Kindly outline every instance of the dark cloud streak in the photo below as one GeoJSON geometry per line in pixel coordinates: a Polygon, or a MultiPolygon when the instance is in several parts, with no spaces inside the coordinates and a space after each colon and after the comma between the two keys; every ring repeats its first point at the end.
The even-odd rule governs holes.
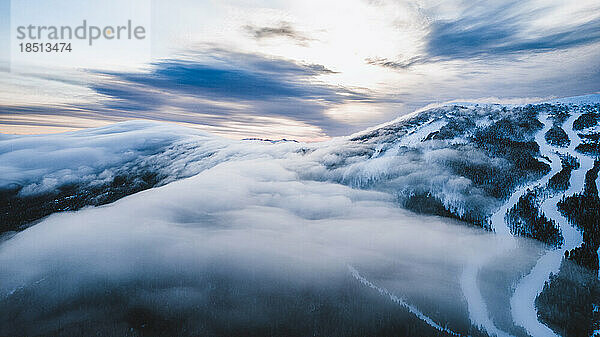
{"type": "Polygon", "coordinates": [[[244,26],[244,30],[252,37],[257,40],[261,40],[267,38],[284,37],[293,40],[299,44],[306,45],[308,41],[314,40],[302,33],[293,28],[290,23],[285,22],[281,22],[278,26],[270,27],[257,27],[252,25],[248,25],[244,26]]]}
{"type": "MultiPolygon", "coordinates": [[[[474,1],[469,4],[456,19],[431,19],[424,38],[424,48],[421,54],[393,59],[381,57],[374,57],[364,60],[368,64],[398,70],[407,70],[415,65],[457,60],[486,61],[506,60],[511,57],[563,50],[600,43],[600,17],[591,18],[586,21],[577,22],[588,15],[584,13],[575,14],[570,25],[553,25],[545,31],[532,32],[531,23],[535,20],[552,20],[551,10],[556,10],[550,3],[547,7],[531,6],[529,1],[508,1],[500,4],[488,1],[474,1]]],[[[434,18],[438,9],[435,7],[428,10],[427,18],[434,18]]],[[[600,12],[600,4],[590,8],[588,12],[600,12]]]]}
{"type": "MultiPolygon", "coordinates": [[[[0,106],[0,115],[25,116],[30,115],[61,116],[110,120],[145,119],[191,123],[211,127],[226,128],[237,123],[258,123],[264,117],[303,123],[311,127],[319,127],[325,134],[336,135],[344,134],[347,125],[327,116],[325,112],[334,105],[354,101],[373,101],[371,95],[339,86],[328,85],[319,80],[319,76],[335,73],[320,64],[303,64],[288,60],[247,53],[239,53],[218,49],[212,49],[200,52],[194,52],[157,62],[147,72],[90,71],[91,81],[86,85],[100,97],[97,102],[58,106],[0,106]]],[[[9,118],[4,118],[4,124],[16,124],[9,118]]],[[[260,127],[268,128],[263,121],[260,127]]],[[[17,123],[31,123],[22,120],[17,123]]]]}
{"type": "Polygon", "coordinates": [[[520,53],[543,52],[580,46],[600,41],[600,19],[598,18],[570,27],[556,27],[554,31],[542,32],[537,32],[536,36],[524,37],[532,34],[524,34],[527,25],[533,20],[544,16],[549,8],[526,9],[524,1],[514,1],[498,6],[485,2],[480,1],[473,3],[457,20],[440,20],[432,22],[427,38],[427,57],[434,59],[458,59],[498,57],[514,53],[520,53]]]}
{"type": "Polygon", "coordinates": [[[365,61],[367,64],[374,65],[397,70],[404,69],[408,69],[412,66],[416,64],[422,63],[424,61],[422,57],[417,56],[417,57],[410,58],[405,60],[389,60],[391,59],[377,57],[373,58],[367,58],[365,61]]]}

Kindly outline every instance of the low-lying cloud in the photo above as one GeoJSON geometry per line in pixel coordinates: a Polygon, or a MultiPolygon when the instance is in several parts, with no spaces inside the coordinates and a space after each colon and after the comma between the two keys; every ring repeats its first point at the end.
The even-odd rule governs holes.
{"type": "MultiPolygon", "coordinates": [[[[174,317],[192,333],[218,333],[219,328],[231,332],[253,320],[255,325],[267,327],[274,323],[260,313],[275,310],[272,317],[285,317],[290,300],[300,306],[301,315],[312,306],[329,305],[324,294],[321,300],[311,299],[323,289],[336,292],[352,283],[351,296],[358,299],[373,290],[361,286],[348,271],[348,265],[417,306],[443,324],[446,317],[454,317],[453,329],[467,329],[468,317],[457,277],[470,256],[495,253],[493,235],[439,218],[419,216],[398,209],[392,196],[385,193],[355,190],[338,184],[300,180],[288,159],[256,158],[222,163],[193,177],[128,197],[108,206],[53,215],[2,243],[0,247],[0,311],[4,320],[2,333],[52,333],[61,321],[64,329],[85,329],[85,323],[103,328],[109,326],[116,332],[145,324],[159,330],[158,322],[166,322],[162,329],[177,329],[167,322],[174,317]],[[263,306],[263,295],[276,304],[263,306]]],[[[287,324],[293,328],[299,323],[287,317],[287,324]]],[[[532,259],[523,253],[520,258],[524,262],[532,259]]],[[[380,305],[376,310],[389,310],[380,305]]]]}

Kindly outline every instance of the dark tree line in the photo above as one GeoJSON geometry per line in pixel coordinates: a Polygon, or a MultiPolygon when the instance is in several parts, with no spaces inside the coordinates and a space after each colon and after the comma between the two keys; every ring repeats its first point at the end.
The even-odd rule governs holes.
{"type": "Polygon", "coordinates": [[[574,121],[573,125],[573,129],[576,130],[580,130],[591,127],[595,126],[598,122],[600,118],[600,117],[597,112],[593,111],[588,111],[580,116],[574,121]]]}
{"type": "Polygon", "coordinates": [[[576,157],[569,154],[565,154],[560,156],[562,169],[552,177],[550,179],[548,183],[548,189],[552,192],[564,192],[569,188],[570,184],[570,179],[572,171],[578,169],[580,166],[580,164],[576,157]]]}
{"type": "MultiPolygon", "coordinates": [[[[31,309],[31,299],[37,293],[29,287],[4,300],[5,305],[0,307],[0,336],[132,336],[165,336],[232,336],[375,336],[448,337],[448,333],[438,331],[400,305],[359,282],[350,275],[338,282],[321,282],[315,285],[284,282],[268,277],[257,276],[233,278],[230,272],[215,265],[215,269],[201,274],[194,278],[152,278],[127,283],[105,281],[100,291],[85,291],[74,300],[64,301],[57,307],[42,305],[38,308],[31,309]],[[194,296],[194,305],[170,305],[168,296],[148,300],[148,293],[164,292],[179,289],[201,292],[202,296],[194,296]],[[31,315],[35,315],[42,324],[31,324],[31,315]],[[57,320],[60,324],[49,324],[57,320]]],[[[440,319],[440,323],[474,337],[488,336],[476,328],[460,322],[458,313],[456,317],[449,316],[448,321],[440,319]]]]}
{"type": "Polygon", "coordinates": [[[564,105],[560,104],[556,105],[548,104],[541,104],[540,107],[547,111],[549,118],[553,121],[553,125],[562,126],[571,115],[571,107],[564,105]]]}
{"type": "Polygon", "coordinates": [[[570,140],[567,134],[561,126],[554,125],[545,133],[545,139],[547,143],[555,146],[566,147],[570,144],[570,140]]]}
{"type": "Polygon", "coordinates": [[[545,284],[542,291],[535,301],[535,305],[538,310],[538,318],[562,336],[573,337],[590,336],[593,331],[598,328],[600,313],[594,310],[594,306],[600,298],[600,286],[595,273],[568,260],[563,259],[559,273],[555,275],[551,274],[549,280],[545,284]]]}
{"type": "Polygon", "coordinates": [[[565,254],[568,258],[589,269],[597,272],[599,267],[598,262],[597,251],[600,245],[600,197],[599,199],[596,183],[600,169],[600,159],[596,159],[592,168],[586,173],[585,180],[584,191],[569,197],[563,198],[558,204],[559,211],[571,222],[583,231],[583,237],[584,243],[579,247],[565,254]]]}
{"type": "Polygon", "coordinates": [[[468,210],[464,212],[464,214],[460,215],[454,210],[448,209],[439,198],[427,192],[423,192],[421,193],[413,193],[404,200],[402,204],[403,207],[416,213],[441,216],[461,220],[479,227],[490,230],[491,228],[486,216],[468,210]]]}
{"type": "Polygon", "coordinates": [[[555,247],[560,246],[563,242],[563,237],[559,227],[554,220],[547,218],[543,212],[539,210],[540,204],[540,189],[530,190],[519,198],[518,202],[506,213],[505,219],[509,225],[513,235],[523,236],[535,239],[555,247]]]}
{"type": "Polygon", "coordinates": [[[69,211],[74,211],[86,206],[97,206],[110,203],[124,197],[156,186],[161,180],[157,173],[145,171],[130,175],[117,175],[108,183],[94,186],[73,184],[69,185],[64,185],[51,192],[28,196],[18,194],[23,187],[18,186],[8,189],[0,190],[0,234],[10,231],[16,231],[33,222],[56,212],[69,211]]]}
{"type": "Polygon", "coordinates": [[[595,156],[600,156],[600,143],[598,142],[583,142],[576,147],[576,151],[577,151],[584,154],[595,156]]]}
{"type": "Polygon", "coordinates": [[[600,156],[600,133],[596,132],[585,134],[578,134],[584,141],[575,148],[578,152],[593,156],[600,156]]]}

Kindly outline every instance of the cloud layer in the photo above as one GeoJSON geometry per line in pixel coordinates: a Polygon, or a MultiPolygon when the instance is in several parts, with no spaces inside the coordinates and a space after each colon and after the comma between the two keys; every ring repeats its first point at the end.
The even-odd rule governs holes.
{"type": "MultiPolygon", "coordinates": [[[[11,115],[54,114],[80,117],[105,118],[112,120],[139,118],[195,124],[227,128],[237,124],[247,124],[263,131],[257,135],[268,135],[267,129],[271,127],[279,128],[275,135],[302,138],[303,133],[317,138],[325,134],[341,134],[344,125],[327,117],[323,111],[334,105],[354,101],[368,101],[372,98],[368,94],[339,86],[328,85],[319,80],[320,76],[335,73],[329,69],[319,64],[303,64],[284,59],[227,51],[220,49],[210,49],[160,61],[152,65],[149,71],[141,72],[92,72],[89,87],[98,97],[96,102],[55,106],[0,106],[0,114],[11,115]]],[[[248,137],[256,136],[257,132],[240,130],[241,135],[248,137]]]]}
{"type": "MultiPolygon", "coordinates": [[[[354,279],[347,269],[350,264],[367,277],[423,311],[441,325],[467,333],[470,328],[466,307],[462,299],[459,277],[463,266],[474,255],[494,254],[498,242],[493,235],[435,217],[418,216],[399,209],[392,194],[360,190],[329,182],[302,179],[297,171],[300,163],[311,161],[294,150],[300,147],[298,143],[269,145],[258,142],[231,142],[231,146],[206,160],[217,164],[192,177],[132,195],[106,206],[54,214],[0,244],[0,333],[8,335],[30,335],[109,330],[113,334],[121,335],[130,329],[148,329],[180,335],[233,335],[237,331],[264,331],[268,329],[302,329],[307,321],[320,323],[314,329],[328,335],[349,335],[339,326],[377,331],[416,323],[394,304],[354,279]],[[364,313],[356,308],[366,307],[372,313],[364,313]],[[335,316],[333,327],[325,322],[335,316]]],[[[516,265],[524,270],[535,261],[535,246],[523,241],[508,267],[494,270],[489,287],[510,287],[495,280],[510,276],[516,265]]],[[[152,133],[166,131],[126,124],[120,127],[134,138],[152,140],[152,133]]],[[[123,136],[96,129],[94,137],[107,139],[123,136]]],[[[186,158],[189,165],[203,165],[203,161],[186,158]]],[[[182,163],[171,158],[169,164],[182,163]]],[[[115,155],[105,150],[108,158],[115,155]]]]}
{"type": "Polygon", "coordinates": [[[426,38],[426,46],[427,56],[431,58],[452,59],[466,59],[480,57],[491,58],[499,58],[509,54],[520,53],[543,52],[568,49],[574,47],[600,42],[600,16],[589,16],[589,12],[598,12],[600,6],[596,5],[582,6],[577,13],[572,13],[574,21],[564,24],[554,24],[549,21],[550,26],[542,27],[535,29],[533,23],[538,20],[555,20],[552,11],[562,6],[544,5],[532,6],[532,2],[514,1],[499,2],[475,1],[468,4],[456,18],[436,20],[432,22],[426,38]]]}

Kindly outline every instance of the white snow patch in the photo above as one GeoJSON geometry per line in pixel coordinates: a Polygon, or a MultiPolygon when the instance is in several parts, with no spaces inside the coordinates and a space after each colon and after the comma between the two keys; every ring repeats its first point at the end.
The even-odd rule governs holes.
{"type": "MultiPolygon", "coordinates": [[[[565,193],[553,197],[544,201],[541,206],[542,211],[551,219],[555,220],[560,227],[564,240],[561,248],[551,250],[541,257],[530,273],[519,282],[511,299],[511,308],[514,321],[523,327],[534,337],[558,336],[550,328],[538,321],[535,299],[543,289],[544,283],[548,280],[550,273],[558,273],[563,256],[563,251],[572,249],[580,245],[583,239],[581,233],[572,226],[557,210],[556,203],[565,195],[570,195],[582,191],[585,173],[594,165],[592,159],[575,151],[575,148],[581,141],[572,127],[574,120],[581,114],[573,114],[565,123],[563,127],[571,140],[570,145],[566,152],[576,156],[580,162],[580,168],[572,172],[569,189],[565,193]]],[[[560,159],[556,153],[559,149],[549,145],[542,139],[537,138],[541,153],[551,158],[553,163],[551,174],[558,172],[560,159]]],[[[546,130],[550,123],[546,117],[544,121],[546,130]]],[[[543,184],[547,184],[547,179],[543,179],[543,184]]]]}
{"type": "Polygon", "coordinates": [[[399,146],[413,147],[423,141],[427,136],[433,132],[438,131],[448,123],[444,120],[431,120],[416,128],[416,129],[402,137],[400,143],[399,141],[399,146]]]}

